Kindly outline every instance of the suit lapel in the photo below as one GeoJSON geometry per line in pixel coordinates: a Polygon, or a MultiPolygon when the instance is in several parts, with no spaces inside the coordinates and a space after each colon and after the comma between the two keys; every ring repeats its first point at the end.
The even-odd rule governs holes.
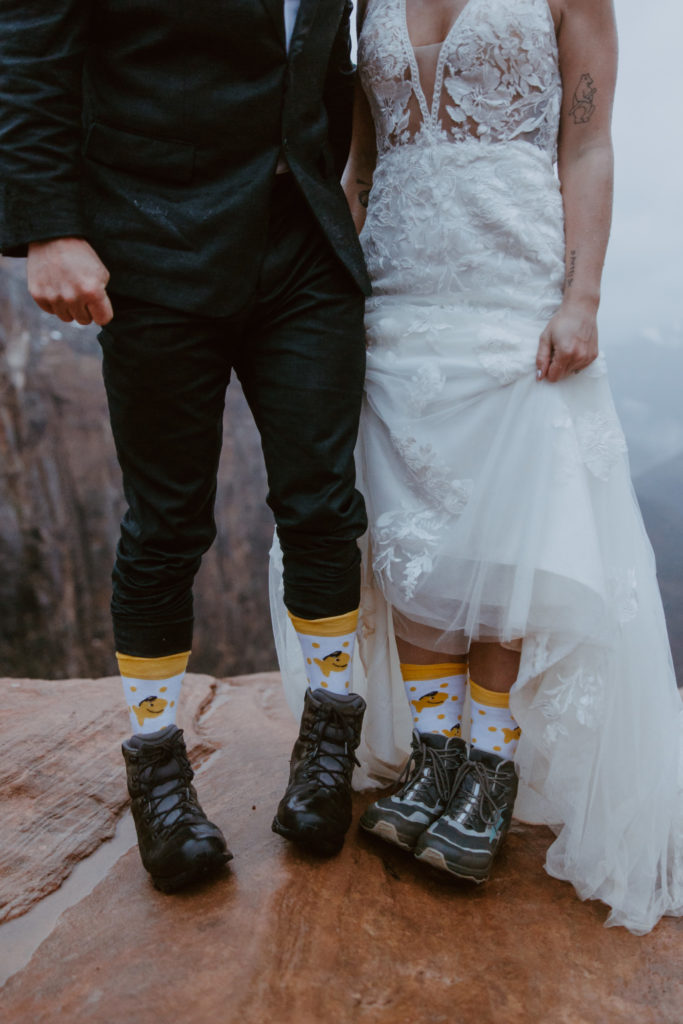
{"type": "Polygon", "coordinates": [[[270,15],[274,23],[278,37],[284,47],[286,42],[284,20],[284,5],[283,0],[260,0],[270,15]]]}
{"type": "Polygon", "coordinates": [[[292,55],[300,49],[303,44],[304,39],[310,28],[314,20],[319,0],[300,0],[300,4],[290,46],[290,55],[292,55]],[[294,48],[296,43],[296,51],[294,48]]]}

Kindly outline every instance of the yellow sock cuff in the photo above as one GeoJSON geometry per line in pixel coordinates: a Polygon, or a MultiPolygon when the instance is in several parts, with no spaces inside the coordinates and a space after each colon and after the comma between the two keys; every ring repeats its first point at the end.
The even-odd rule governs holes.
{"type": "Polygon", "coordinates": [[[334,637],[347,635],[355,632],[357,628],[359,615],[359,608],[339,616],[309,620],[297,617],[288,611],[289,616],[296,631],[302,635],[325,637],[334,637]]]}
{"type": "Polygon", "coordinates": [[[116,652],[120,674],[124,677],[142,679],[153,681],[166,679],[177,675],[186,670],[191,651],[184,652],[158,658],[141,658],[116,652]]]}
{"type": "Polygon", "coordinates": [[[509,708],[509,692],[500,692],[488,690],[475,683],[471,677],[469,681],[471,698],[478,703],[487,706],[492,707],[509,708]]]}
{"type": "Polygon", "coordinates": [[[447,663],[420,665],[401,663],[400,666],[402,676],[405,682],[436,680],[458,675],[462,675],[467,673],[467,663],[447,663]]]}

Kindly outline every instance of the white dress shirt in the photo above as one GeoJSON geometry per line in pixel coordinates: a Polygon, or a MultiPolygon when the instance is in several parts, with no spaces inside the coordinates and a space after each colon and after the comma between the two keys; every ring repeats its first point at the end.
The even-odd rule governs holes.
{"type": "MultiPolygon", "coordinates": [[[[284,16],[287,52],[288,51],[299,7],[300,0],[283,0],[284,4],[284,16]]],[[[279,156],[276,168],[276,174],[281,174],[289,172],[289,167],[282,151],[279,156]]]]}
{"type": "Polygon", "coordinates": [[[288,51],[296,19],[299,7],[300,0],[284,0],[284,17],[287,49],[288,51]]]}

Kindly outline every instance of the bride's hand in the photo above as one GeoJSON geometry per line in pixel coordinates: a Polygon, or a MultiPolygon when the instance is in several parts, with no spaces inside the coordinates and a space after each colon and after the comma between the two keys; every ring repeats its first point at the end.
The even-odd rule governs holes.
{"type": "Polygon", "coordinates": [[[585,368],[598,357],[598,337],[595,311],[583,309],[579,304],[563,304],[541,334],[536,360],[538,380],[546,379],[550,382],[556,382],[585,368]]]}

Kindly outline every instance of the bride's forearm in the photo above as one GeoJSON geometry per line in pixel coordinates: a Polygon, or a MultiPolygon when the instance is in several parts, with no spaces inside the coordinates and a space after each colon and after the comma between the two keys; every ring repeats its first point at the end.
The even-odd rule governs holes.
{"type": "Polygon", "coordinates": [[[345,169],[342,179],[342,187],[346,196],[357,233],[360,234],[364,224],[370,191],[372,186],[372,173],[367,167],[363,168],[350,159],[345,169]]]}
{"type": "Polygon", "coordinates": [[[357,79],[354,97],[353,126],[349,157],[342,178],[342,187],[345,193],[356,229],[359,234],[364,224],[370,191],[371,190],[376,159],[376,145],[374,127],[368,103],[359,81],[357,79]]]}
{"type": "Polygon", "coordinates": [[[560,158],[559,168],[565,215],[565,236],[566,240],[564,304],[581,305],[584,309],[596,312],[600,301],[600,286],[611,222],[613,183],[613,156],[611,143],[607,140],[587,147],[565,159],[560,158]]]}
{"type": "Polygon", "coordinates": [[[563,306],[579,313],[582,318],[595,317],[600,297],[600,285],[611,220],[613,159],[610,126],[617,65],[617,38],[612,0],[562,0],[558,39],[559,63],[563,86],[558,152],[558,167],[565,211],[566,264],[563,306]]]}

